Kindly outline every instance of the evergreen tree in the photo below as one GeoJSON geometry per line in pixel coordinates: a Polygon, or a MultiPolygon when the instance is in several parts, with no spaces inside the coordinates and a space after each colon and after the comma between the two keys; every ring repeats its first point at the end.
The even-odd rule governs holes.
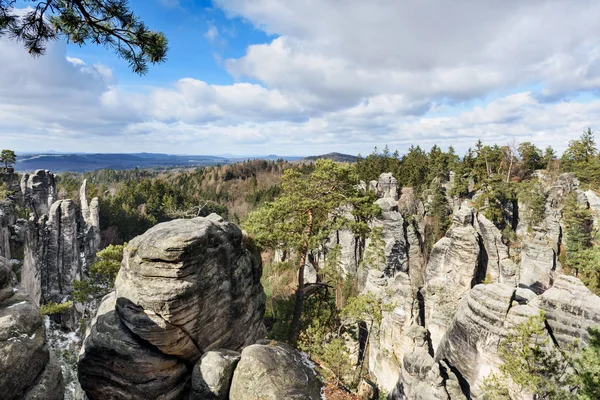
{"type": "Polygon", "coordinates": [[[167,40],[164,34],[150,30],[146,26],[129,8],[127,0],[24,0],[25,5],[29,5],[33,8],[20,16],[15,9],[16,0],[0,0],[0,36],[7,34],[18,41],[23,43],[27,51],[34,56],[43,55],[48,41],[61,38],[78,45],[84,45],[91,42],[112,49],[120,57],[127,61],[134,72],[144,74],[148,68],[148,63],[160,63],[166,61],[167,40]]]}
{"type": "Polygon", "coordinates": [[[16,162],[16,156],[14,152],[14,151],[7,149],[3,149],[0,154],[0,162],[4,164],[6,169],[7,169],[13,164],[16,162]]]}
{"type": "Polygon", "coordinates": [[[351,166],[338,164],[328,160],[317,160],[314,172],[307,177],[292,169],[285,171],[282,182],[282,193],[276,200],[250,214],[245,225],[248,232],[254,235],[256,242],[264,248],[294,250],[299,256],[297,262],[298,282],[293,320],[290,329],[290,342],[295,343],[298,337],[305,296],[304,270],[309,251],[319,247],[327,238],[332,231],[346,223],[342,207],[350,204],[351,199],[356,197],[357,176],[351,166]]]}

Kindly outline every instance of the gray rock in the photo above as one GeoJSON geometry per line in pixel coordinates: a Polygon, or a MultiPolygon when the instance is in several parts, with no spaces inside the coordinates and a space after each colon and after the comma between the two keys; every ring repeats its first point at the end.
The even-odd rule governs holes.
{"type": "Polygon", "coordinates": [[[83,246],[83,271],[87,271],[95,260],[96,254],[100,248],[100,240],[99,201],[97,197],[93,198],[88,204],[87,189],[87,180],[84,181],[80,189],[81,219],[81,226],[83,246]]]}
{"type": "Polygon", "coordinates": [[[522,246],[520,283],[529,287],[537,293],[541,293],[550,287],[556,274],[557,256],[551,245],[532,241],[525,241],[522,246]]]}
{"type": "Polygon", "coordinates": [[[270,400],[289,399],[316,400],[321,399],[321,384],[315,372],[306,362],[304,356],[286,344],[274,342],[263,341],[247,347],[242,351],[241,358],[235,370],[230,391],[230,400],[242,400],[259,399],[270,400]]]}
{"type": "Polygon", "coordinates": [[[101,304],[88,332],[79,357],[78,372],[80,385],[90,400],[103,399],[181,399],[188,390],[190,373],[186,364],[176,357],[163,354],[154,347],[136,337],[119,319],[114,310],[116,300],[114,292],[105,297],[101,304]]]}
{"type": "Polygon", "coordinates": [[[450,327],[446,333],[435,354],[435,359],[439,361],[445,360],[448,364],[453,366],[459,371],[461,376],[469,384],[472,397],[477,397],[484,379],[489,373],[501,363],[497,350],[498,342],[507,335],[506,316],[510,307],[515,289],[511,286],[506,284],[481,284],[475,286],[462,300],[450,327]]]}
{"type": "Polygon", "coordinates": [[[481,277],[481,273],[486,269],[480,256],[479,236],[473,225],[473,209],[463,208],[455,213],[452,226],[443,238],[434,245],[426,269],[425,279],[426,283],[422,291],[424,297],[425,311],[425,326],[430,331],[433,348],[437,347],[450,324],[458,308],[460,300],[481,277]]]}
{"type": "Polygon", "coordinates": [[[21,191],[24,202],[29,209],[35,216],[37,218],[48,213],[52,204],[57,200],[56,181],[54,174],[46,170],[37,170],[32,174],[23,174],[21,181],[21,191]]]}
{"type": "Polygon", "coordinates": [[[398,200],[398,182],[396,178],[390,173],[382,173],[379,178],[376,185],[376,192],[379,198],[387,198],[391,199],[395,201],[398,200]]]}
{"type": "Polygon", "coordinates": [[[38,309],[25,294],[13,288],[11,283],[9,262],[0,256],[0,398],[10,400],[19,398],[32,399],[62,399],[63,393],[61,369],[56,367],[56,363],[49,362],[49,352],[46,344],[44,328],[41,316],[38,309]]]}
{"type": "Polygon", "coordinates": [[[507,283],[512,285],[516,285],[518,268],[516,264],[510,259],[508,247],[502,241],[502,235],[499,229],[480,212],[474,222],[474,227],[480,235],[487,262],[486,269],[486,278],[494,282],[507,283]]]}
{"type": "Polygon", "coordinates": [[[10,200],[0,201],[0,256],[9,259],[13,258],[14,248],[14,226],[17,220],[17,213],[14,202],[10,200]]]}
{"type": "Polygon", "coordinates": [[[466,398],[462,393],[458,384],[458,380],[454,374],[444,362],[437,362],[430,354],[428,350],[427,338],[428,332],[422,327],[414,324],[407,332],[407,338],[412,341],[412,350],[405,355],[402,360],[402,373],[396,389],[392,394],[396,398],[402,399],[437,400],[462,400],[466,398]]]}
{"type": "Polygon", "coordinates": [[[115,284],[117,298],[116,311],[123,322],[133,333],[157,347],[162,353],[174,355],[195,363],[205,351],[220,348],[238,350],[264,336],[263,316],[265,308],[265,297],[260,280],[262,268],[259,254],[251,252],[242,244],[242,232],[233,224],[223,221],[216,213],[208,217],[174,221],[158,224],[142,235],[131,240],[124,251],[123,263],[115,284]]]}
{"type": "Polygon", "coordinates": [[[587,331],[590,327],[600,325],[600,297],[595,295],[578,279],[572,276],[561,275],[556,278],[555,285],[529,303],[544,311],[548,323],[552,330],[554,336],[560,345],[572,344],[574,340],[579,340],[583,346],[590,339],[587,331]]]}
{"type": "Polygon", "coordinates": [[[229,350],[214,350],[204,354],[194,367],[192,375],[192,391],[190,395],[190,400],[225,400],[229,398],[229,391],[234,371],[241,357],[240,353],[229,350]]]}
{"type": "Polygon", "coordinates": [[[60,364],[56,358],[51,355],[49,361],[41,375],[38,378],[31,389],[27,392],[23,398],[23,400],[63,400],[64,396],[64,383],[60,364]]]}

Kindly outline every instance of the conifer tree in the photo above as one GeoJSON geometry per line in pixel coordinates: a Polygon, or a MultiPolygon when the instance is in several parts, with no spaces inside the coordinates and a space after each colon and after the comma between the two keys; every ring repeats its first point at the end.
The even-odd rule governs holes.
{"type": "Polygon", "coordinates": [[[23,43],[27,51],[33,56],[44,55],[48,41],[60,38],[78,45],[93,43],[112,49],[117,55],[127,61],[134,72],[140,74],[147,73],[148,63],[160,63],[166,60],[167,40],[163,33],[150,30],[129,8],[127,0],[23,0],[24,5],[32,6],[31,10],[21,13],[15,9],[16,0],[0,0],[0,37],[4,35],[23,43]]]}

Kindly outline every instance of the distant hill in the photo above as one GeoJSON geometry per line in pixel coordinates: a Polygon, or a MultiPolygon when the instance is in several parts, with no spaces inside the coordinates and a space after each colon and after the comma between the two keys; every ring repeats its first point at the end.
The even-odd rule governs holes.
{"type": "Polygon", "coordinates": [[[175,155],[152,153],[119,154],[105,153],[92,154],[82,153],[65,154],[49,153],[38,154],[19,154],[14,169],[20,172],[27,171],[33,171],[37,169],[46,169],[55,172],[69,171],[74,172],[85,172],[108,168],[118,170],[141,168],[157,168],[203,166],[234,163],[243,160],[256,158],[263,159],[276,159],[295,160],[301,157],[283,157],[274,155],[251,157],[241,157],[237,156],[227,157],[198,155],[175,155]]]}
{"type": "Polygon", "coordinates": [[[315,161],[318,159],[327,159],[338,162],[349,162],[351,163],[356,162],[357,158],[356,156],[345,154],[334,152],[325,154],[322,155],[305,157],[303,160],[311,161],[315,161]]]}

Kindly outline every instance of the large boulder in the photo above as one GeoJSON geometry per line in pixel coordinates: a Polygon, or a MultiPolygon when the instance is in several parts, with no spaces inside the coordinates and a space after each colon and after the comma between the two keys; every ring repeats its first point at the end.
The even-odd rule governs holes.
{"type": "Polygon", "coordinates": [[[258,254],[250,251],[242,242],[242,232],[233,224],[223,221],[216,213],[208,217],[185,220],[177,220],[159,224],[130,241],[124,252],[123,264],[115,283],[117,301],[116,310],[124,324],[136,335],[152,344],[166,354],[171,354],[195,363],[205,351],[220,348],[239,350],[265,336],[263,317],[265,306],[265,296],[260,282],[261,272],[261,262],[258,254]]]}
{"type": "Polygon", "coordinates": [[[321,400],[321,384],[315,372],[303,355],[288,345],[275,342],[261,341],[261,342],[247,347],[242,351],[241,358],[235,370],[230,391],[230,399],[241,400],[261,399],[266,400],[292,399],[305,400],[321,400]]]}
{"type": "Polygon", "coordinates": [[[227,400],[229,397],[229,391],[234,371],[241,357],[240,353],[230,350],[214,350],[204,354],[200,360],[194,367],[192,375],[192,391],[190,396],[190,400],[227,400]]]}
{"type": "Polygon", "coordinates": [[[0,398],[8,400],[23,398],[28,399],[38,399],[57,400],[63,398],[62,376],[60,368],[51,358],[46,344],[44,326],[38,309],[25,294],[12,287],[11,280],[11,273],[8,261],[0,256],[0,398]]]}
{"type": "Polygon", "coordinates": [[[104,300],[85,340],[79,363],[79,379],[83,389],[91,400],[109,398],[147,398],[176,399],[189,394],[193,366],[205,352],[217,349],[239,350],[264,336],[263,318],[265,297],[260,281],[262,266],[258,252],[251,246],[246,246],[241,230],[212,213],[210,217],[171,221],[157,225],[131,241],[124,251],[124,259],[115,284],[115,293],[104,300]]]}
{"type": "Polygon", "coordinates": [[[103,300],[91,325],[80,354],[78,366],[79,383],[90,399],[126,399],[139,400],[151,398],[156,399],[182,399],[189,386],[189,369],[183,361],[173,356],[165,355],[135,335],[123,324],[114,311],[116,299],[113,291],[103,300]]]}

